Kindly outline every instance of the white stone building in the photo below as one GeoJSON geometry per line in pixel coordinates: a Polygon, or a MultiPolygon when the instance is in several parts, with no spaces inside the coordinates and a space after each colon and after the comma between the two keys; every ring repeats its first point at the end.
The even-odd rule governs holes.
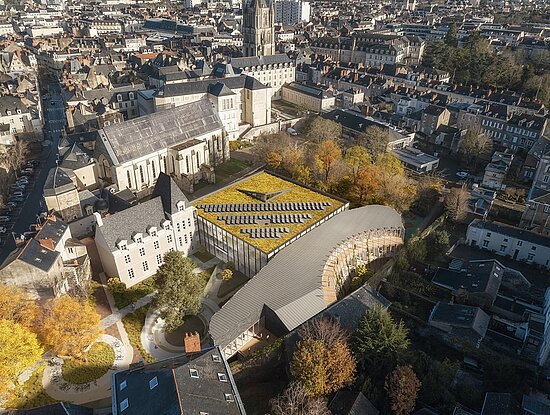
{"type": "Polygon", "coordinates": [[[275,23],[281,23],[286,25],[295,24],[301,22],[310,22],[311,6],[308,1],[296,0],[275,0],[275,23]]]}
{"type": "Polygon", "coordinates": [[[96,222],[95,241],[104,271],[108,277],[118,277],[128,288],[143,281],[155,274],[161,264],[165,253],[176,250],[188,255],[193,252],[196,247],[194,240],[195,228],[194,208],[172,179],[167,174],[160,174],[151,199],[110,216],[102,217],[99,213],[95,212],[96,222]]]}
{"type": "Polygon", "coordinates": [[[229,158],[229,149],[228,140],[221,121],[211,102],[205,98],[198,101],[105,127],[100,131],[94,157],[97,161],[99,180],[106,184],[114,183],[120,191],[127,188],[136,191],[146,190],[152,188],[161,172],[171,175],[182,185],[189,187],[203,178],[208,178],[213,167],[229,158]]]}

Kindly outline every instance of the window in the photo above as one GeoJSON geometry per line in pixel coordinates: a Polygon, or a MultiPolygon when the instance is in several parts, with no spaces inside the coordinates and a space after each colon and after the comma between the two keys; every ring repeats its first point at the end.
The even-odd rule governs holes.
{"type": "Polygon", "coordinates": [[[486,236],[489,237],[491,237],[491,232],[487,232],[486,236]]]}
{"type": "Polygon", "coordinates": [[[226,374],[222,373],[218,373],[218,378],[220,382],[227,382],[227,378],[226,374]]]}
{"type": "Polygon", "coordinates": [[[120,402],[120,410],[121,412],[125,410],[129,407],[128,398],[125,398],[124,400],[120,402]]]}
{"type": "Polygon", "coordinates": [[[149,267],[148,265],[148,261],[145,261],[142,263],[143,271],[148,271],[149,267]]]}
{"type": "Polygon", "coordinates": [[[188,243],[188,239],[187,235],[184,235],[185,243],[187,244],[188,243]]]}
{"type": "Polygon", "coordinates": [[[145,256],[145,249],[146,248],[143,247],[139,248],[140,257],[141,256],[145,256]]]}
{"type": "Polygon", "coordinates": [[[533,261],[534,257],[534,254],[530,253],[529,253],[527,257],[527,261],[533,261]]]}
{"type": "Polygon", "coordinates": [[[178,237],[178,241],[180,246],[184,245],[183,244],[182,237],[180,237],[182,236],[178,237]]]}
{"type": "Polygon", "coordinates": [[[128,271],[128,277],[131,279],[135,277],[134,270],[131,268],[129,268],[128,271]]]}
{"type": "Polygon", "coordinates": [[[127,385],[127,381],[125,380],[121,382],[119,386],[119,390],[121,391],[125,389],[127,385]]]}
{"type": "Polygon", "coordinates": [[[155,163],[153,160],[151,164],[152,170],[153,178],[156,178],[157,177],[156,172],[155,163]]]}
{"type": "Polygon", "coordinates": [[[162,264],[162,256],[161,254],[157,254],[156,256],[157,264],[160,265],[162,264]]]}
{"type": "Polygon", "coordinates": [[[129,264],[131,262],[130,255],[124,255],[124,260],[126,264],[129,264]]]}
{"type": "Polygon", "coordinates": [[[167,241],[168,243],[172,243],[172,235],[167,235],[167,241]]]}
{"type": "Polygon", "coordinates": [[[140,178],[142,184],[145,183],[144,173],[143,168],[142,166],[139,166],[139,170],[140,178]]]}
{"type": "Polygon", "coordinates": [[[158,386],[158,380],[157,376],[154,376],[149,382],[149,386],[151,390],[158,386]]]}
{"type": "Polygon", "coordinates": [[[128,186],[126,187],[130,188],[132,187],[131,176],[130,171],[128,170],[126,171],[127,175],[127,184],[128,186]]]}
{"type": "Polygon", "coordinates": [[[505,252],[506,248],[507,248],[506,245],[501,245],[500,248],[500,252],[505,252]]]}
{"type": "Polygon", "coordinates": [[[180,223],[178,223],[180,222],[176,223],[177,232],[180,232],[181,230],[180,223]]]}
{"type": "Polygon", "coordinates": [[[221,359],[219,355],[217,355],[213,354],[212,357],[213,362],[217,362],[217,363],[221,362],[221,359]]]}
{"type": "Polygon", "coordinates": [[[199,378],[199,374],[198,370],[194,369],[189,369],[191,378],[199,378]]]}
{"type": "Polygon", "coordinates": [[[517,241],[517,246],[522,246],[522,243],[524,243],[520,240],[517,241]]]}
{"type": "Polygon", "coordinates": [[[504,240],[504,242],[508,242],[508,238],[504,238],[503,242],[504,240]]]}
{"type": "Polygon", "coordinates": [[[536,251],[537,247],[533,245],[532,247],[531,245],[531,250],[534,251],[536,251]]]}
{"type": "Polygon", "coordinates": [[[224,396],[226,401],[229,402],[234,402],[234,399],[233,394],[227,393],[225,393],[224,396]]]}
{"type": "Polygon", "coordinates": [[[122,96],[121,94],[117,94],[117,100],[118,102],[122,102],[122,96]]]}
{"type": "Polygon", "coordinates": [[[484,240],[482,246],[484,247],[488,247],[489,243],[489,242],[488,240],[484,240]]]}
{"type": "Polygon", "coordinates": [[[129,99],[132,100],[134,99],[134,94],[133,92],[129,92],[129,99]]]}
{"type": "Polygon", "coordinates": [[[188,226],[191,226],[191,218],[186,219],[188,220],[188,226]]]}
{"type": "Polygon", "coordinates": [[[154,247],[154,249],[159,249],[160,245],[159,246],[159,241],[154,241],[153,245],[154,247]]]}

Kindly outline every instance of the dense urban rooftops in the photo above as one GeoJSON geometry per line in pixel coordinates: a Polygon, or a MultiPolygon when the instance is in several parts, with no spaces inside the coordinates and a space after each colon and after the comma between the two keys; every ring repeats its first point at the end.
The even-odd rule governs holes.
{"type": "Polygon", "coordinates": [[[344,205],[344,201],[313,190],[294,182],[289,181],[268,173],[262,172],[200,199],[195,205],[200,216],[222,228],[253,246],[266,253],[271,252],[303,231],[344,205]]]}

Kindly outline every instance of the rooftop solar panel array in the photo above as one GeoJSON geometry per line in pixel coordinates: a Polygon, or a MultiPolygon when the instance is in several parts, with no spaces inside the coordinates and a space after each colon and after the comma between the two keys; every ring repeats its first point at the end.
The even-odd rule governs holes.
{"type": "Polygon", "coordinates": [[[253,203],[231,204],[201,204],[196,207],[203,210],[207,213],[236,212],[242,213],[246,212],[293,211],[318,211],[323,210],[332,203],[328,202],[281,202],[279,203],[253,203]]]}
{"type": "Polygon", "coordinates": [[[278,238],[284,233],[289,233],[291,229],[284,227],[270,227],[266,228],[245,228],[241,229],[241,233],[247,234],[252,238],[260,238],[264,239],[271,238],[278,238]]]}
{"type": "Polygon", "coordinates": [[[222,215],[217,217],[217,219],[223,221],[228,225],[241,225],[284,224],[301,224],[312,218],[312,214],[297,213],[299,214],[273,214],[251,215],[222,215]]]}

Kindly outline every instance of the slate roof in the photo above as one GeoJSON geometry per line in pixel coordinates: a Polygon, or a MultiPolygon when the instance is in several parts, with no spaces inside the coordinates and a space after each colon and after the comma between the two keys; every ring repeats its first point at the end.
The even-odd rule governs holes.
{"type": "Polygon", "coordinates": [[[12,115],[15,115],[17,109],[20,109],[22,113],[26,113],[27,109],[20,98],[16,96],[8,95],[0,96],[0,116],[7,116],[7,111],[11,111],[12,115]]]}
{"type": "Polygon", "coordinates": [[[76,187],[70,177],[75,175],[71,170],[60,167],[53,167],[48,173],[44,186],[43,190],[44,196],[55,196],[74,189],[76,187]]]}
{"type": "Polygon", "coordinates": [[[378,205],[371,205],[340,213],[303,236],[280,251],[213,316],[210,323],[210,332],[215,344],[224,347],[260,319],[265,306],[272,310],[281,320],[289,332],[327,308],[323,295],[322,272],[328,256],[336,246],[349,237],[361,232],[387,227],[403,228],[401,217],[394,209],[378,205]]]}
{"type": "Polygon", "coordinates": [[[99,135],[113,162],[116,165],[174,146],[203,135],[223,128],[222,123],[207,97],[201,100],[141,117],[105,127],[99,135]]]}
{"type": "Polygon", "coordinates": [[[153,414],[172,415],[195,415],[203,412],[212,415],[246,415],[245,411],[228,365],[220,349],[214,348],[200,354],[185,355],[118,372],[113,375],[113,404],[115,411],[113,415],[130,413],[134,415],[149,415],[153,414]],[[124,399],[128,399],[128,409],[122,413],[119,409],[120,404],[124,399]],[[158,385],[151,390],[149,381],[157,377],[158,385]],[[190,369],[198,370],[198,378],[191,378],[190,369]],[[234,398],[233,402],[227,401],[224,394],[231,394],[234,398]],[[224,374],[227,381],[220,381],[218,374],[224,374]]]}
{"type": "Polygon", "coordinates": [[[220,82],[216,82],[218,83],[208,85],[208,93],[209,93],[215,96],[225,96],[236,95],[235,93],[224,84],[220,82]]]}
{"type": "Polygon", "coordinates": [[[240,75],[238,76],[234,76],[212,80],[213,79],[164,85],[158,92],[158,96],[169,97],[174,96],[189,95],[202,93],[206,93],[210,84],[222,83],[232,90],[245,88],[253,90],[269,88],[252,77],[245,75],[240,75]]]}
{"type": "Polygon", "coordinates": [[[337,393],[329,405],[332,415],[378,415],[379,411],[374,406],[361,392],[349,391],[340,390],[337,393]]]}
{"type": "Polygon", "coordinates": [[[63,402],[60,402],[55,404],[30,409],[8,410],[4,415],[93,415],[93,409],[81,406],[63,402]]]}
{"type": "Polygon", "coordinates": [[[153,191],[153,196],[160,196],[165,213],[171,214],[178,211],[177,206],[177,202],[184,201],[187,205],[189,202],[187,198],[178,186],[169,176],[162,172],[158,176],[155,187],[153,191]]]}
{"type": "Polygon", "coordinates": [[[479,336],[484,337],[488,328],[490,316],[478,307],[474,307],[461,304],[450,304],[439,301],[433,308],[429,318],[430,323],[433,321],[451,325],[454,328],[470,329],[476,332],[479,336]]]}
{"type": "Polygon", "coordinates": [[[285,63],[291,63],[292,61],[286,54],[282,53],[283,54],[278,54],[266,56],[261,56],[232,58],[231,61],[232,66],[236,68],[242,68],[254,66],[269,65],[285,63]]]}
{"type": "Polygon", "coordinates": [[[508,393],[503,393],[490,392],[486,393],[481,415],[517,415],[516,407],[512,395],[508,393]]]}
{"type": "Polygon", "coordinates": [[[550,406],[540,401],[533,397],[527,395],[523,395],[522,402],[522,408],[526,414],[541,415],[550,415],[550,406]]]}

